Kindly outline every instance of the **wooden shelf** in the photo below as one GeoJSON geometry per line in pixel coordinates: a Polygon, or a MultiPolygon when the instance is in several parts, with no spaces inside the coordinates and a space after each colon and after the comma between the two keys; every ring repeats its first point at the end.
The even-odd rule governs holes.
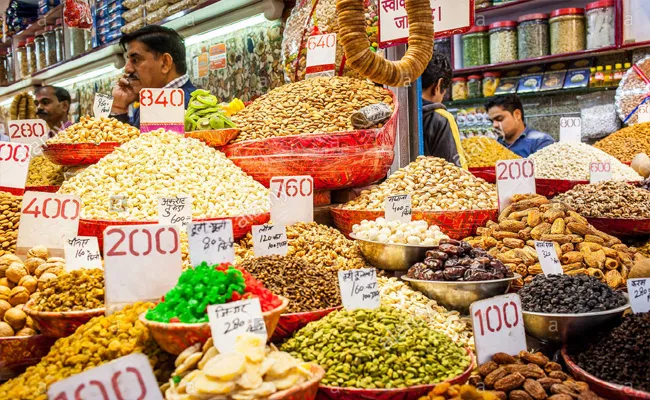
{"type": "MultiPolygon", "coordinates": [[[[518,93],[518,96],[523,98],[530,97],[540,97],[558,95],[578,95],[599,92],[614,91],[618,88],[612,85],[611,87],[587,88],[566,89],[562,89],[547,91],[542,91],[527,93],[518,93]]],[[[444,105],[451,109],[460,107],[460,106],[480,104],[483,105],[489,101],[489,100],[500,96],[492,96],[490,97],[486,97],[453,101],[445,102],[444,105]]]]}

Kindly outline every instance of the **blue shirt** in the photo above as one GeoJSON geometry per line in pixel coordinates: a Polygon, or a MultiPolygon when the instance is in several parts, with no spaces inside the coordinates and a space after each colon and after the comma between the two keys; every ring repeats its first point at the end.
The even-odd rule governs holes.
{"type": "Polygon", "coordinates": [[[523,133],[510,145],[506,144],[503,138],[499,138],[498,141],[504,146],[521,157],[526,158],[537,151],[554,143],[554,139],[549,134],[537,131],[527,127],[526,128],[523,133]]]}

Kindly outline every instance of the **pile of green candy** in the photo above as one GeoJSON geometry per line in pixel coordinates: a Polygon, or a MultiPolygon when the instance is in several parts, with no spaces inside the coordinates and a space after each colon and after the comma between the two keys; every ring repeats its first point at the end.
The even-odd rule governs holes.
{"type": "Polygon", "coordinates": [[[235,125],[225,113],[223,109],[218,103],[217,97],[212,95],[207,90],[197,89],[191,94],[191,98],[184,118],[185,128],[185,132],[230,128],[234,128],[235,125]]]}

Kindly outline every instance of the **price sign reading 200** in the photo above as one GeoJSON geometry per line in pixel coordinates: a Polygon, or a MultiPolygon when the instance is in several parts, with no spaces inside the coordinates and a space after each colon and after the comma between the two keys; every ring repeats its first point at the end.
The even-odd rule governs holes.
{"type": "Polygon", "coordinates": [[[150,89],[143,89],[140,94],[140,102],[141,106],[146,107],[150,107],[153,105],[160,105],[166,108],[168,105],[176,107],[184,106],[183,93],[181,89],[176,89],[169,91],[161,91],[155,97],[150,89]]]}
{"type": "Polygon", "coordinates": [[[132,230],[128,235],[120,227],[115,227],[106,231],[106,237],[112,235],[117,237],[115,244],[110,248],[106,254],[108,256],[125,256],[128,254],[135,256],[147,256],[154,251],[158,254],[164,255],[169,254],[174,254],[179,251],[179,238],[176,230],[169,227],[162,227],[155,229],[144,228],[132,230]],[[162,248],[162,244],[161,235],[166,232],[170,232],[173,236],[173,247],[167,250],[162,248]],[[146,238],[146,244],[143,249],[136,248],[135,244],[136,234],[143,234],[146,238]]]}
{"type": "Polygon", "coordinates": [[[524,160],[520,163],[512,163],[508,164],[502,163],[497,165],[497,176],[499,180],[513,180],[523,178],[534,178],[534,163],[530,160],[524,160]]]}

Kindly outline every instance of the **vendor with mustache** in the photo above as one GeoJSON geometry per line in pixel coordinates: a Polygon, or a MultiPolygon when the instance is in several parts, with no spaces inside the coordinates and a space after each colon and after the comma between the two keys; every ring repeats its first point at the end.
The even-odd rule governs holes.
{"type": "Polygon", "coordinates": [[[50,129],[48,136],[51,137],[73,124],[68,120],[68,115],[71,102],[71,97],[68,91],[64,88],[52,86],[42,86],[36,88],[34,92],[35,96],[35,103],[37,107],[36,115],[40,119],[44,119],[50,129]]]}
{"type": "Polygon", "coordinates": [[[126,64],[124,68],[124,74],[117,82],[112,91],[113,101],[111,116],[136,127],[140,128],[140,117],[139,108],[132,103],[138,102],[140,90],[146,88],[181,88],[184,92],[186,109],[192,93],[196,89],[190,81],[187,74],[186,51],[183,39],[175,30],[155,25],[148,25],[134,32],[124,35],[120,40],[120,45],[125,52],[126,64]]]}

